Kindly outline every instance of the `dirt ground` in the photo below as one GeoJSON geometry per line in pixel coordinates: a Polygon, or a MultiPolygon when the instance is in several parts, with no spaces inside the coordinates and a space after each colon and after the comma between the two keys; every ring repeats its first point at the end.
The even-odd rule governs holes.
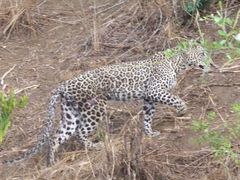
{"type": "MultiPolygon", "coordinates": [[[[234,71],[221,73],[213,70],[203,76],[201,72],[193,70],[182,76],[174,93],[180,96],[187,102],[188,108],[187,114],[182,117],[176,117],[175,111],[159,104],[154,119],[154,129],[161,131],[161,137],[150,139],[146,137],[138,130],[140,125],[132,122],[141,122],[141,114],[142,102],[109,102],[108,106],[109,120],[109,133],[103,150],[97,151],[87,151],[73,139],[62,146],[58,155],[58,162],[52,167],[47,167],[45,151],[23,162],[9,166],[0,165],[0,179],[106,179],[110,177],[114,179],[125,179],[124,173],[129,173],[127,169],[116,169],[121,166],[120,158],[131,160],[135,158],[125,155],[135,151],[131,144],[140,141],[141,145],[141,162],[139,166],[149,168],[148,175],[143,175],[141,179],[207,179],[211,180],[218,179],[240,179],[240,172],[237,167],[226,169],[223,164],[213,157],[208,145],[200,145],[195,141],[199,134],[191,130],[191,121],[203,118],[208,111],[215,111],[217,115],[216,124],[221,124],[225,121],[231,121],[236,118],[230,109],[231,105],[240,101],[240,87],[234,84],[240,83],[240,69],[235,67],[234,71]],[[114,157],[120,161],[115,164],[116,168],[107,175],[101,175],[110,166],[114,166],[114,157]],[[109,154],[113,155],[109,161],[109,154]],[[128,137],[127,133],[133,135],[128,137]],[[137,140],[130,139],[136,137],[137,140]]],[[[36,33],[15,32],[8,40],[2,35],[0,43],[0,76],[16,64],[15,69],[6,77],[5,82],[15,89],[22,89],[36,84],[38,88],[30,88],[24,92],[29,96],[29,102],[26,108],[15,111],[12,117],[12,125],[3,143],[0,147],[0,156],[1,160],[17,155],[33,145],[41,131],[43,122],[47,115],[47,106],[51,92],[59,83],[87,70],[106,65],[123,61],[133,60],[137,57],[145,57],[147,53],[141,44],[130,47],[114,47],[111,43],[95,44],[88,39],[94,31],[92,17],[87,13],[92,12],[93,6],[91,2],[78,3],[81,1],[53,1],[45,1],[40,9],[47,18],[41,19],[36,33]]],[[[224,59],[220,56],[215,56],[213,60],[218,65],[222,65],[224,59]]],[[[98,37],[100,40],[110,34],[111,27],[109,31],[98,37]]],[[[158,44],[151,49],[158,50],[165,49],[158,44]]],[[[106,15],[99,20],[98,28],[102,31],[100,22],[106,15]]],[[[190,29],[189,34],[194,34],[194,30],[190,29]]],[[[119,39],[111,40],[117,44],[119,39]]],[[[102,5],[110,1],[101,1],[102,5]]],[[[111,3],[118,3],[121,1],[111,1],[111,3]]],[[[120,11],[124,15],[124,10],[120,11]]]]}

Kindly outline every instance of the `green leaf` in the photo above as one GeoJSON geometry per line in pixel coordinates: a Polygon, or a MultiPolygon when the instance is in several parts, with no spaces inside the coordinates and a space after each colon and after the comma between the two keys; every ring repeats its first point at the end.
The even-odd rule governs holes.
{"type": "Polygon", "coordinates": [[[164,55],[168,58],[174,57],[176,54],[172,49],[167,49],[164,51],[164,55]]]}
{"type": "Polygon", "coordinates": [[[227,53],[226,56],[228,60],[228,64],[229,62],[231,64],[234,60],[231,55],[227,53]]]}
{"type": "Polygon", "coordinates": [[[9,115],[8,117],[0,117],[0,144],[3,142],[4,138],[7,133],[8,128],[10,127],[11,123],[9,119],[9,115]]]}
{"type": "Polygon", "coordinates": [[[223,20],[222,17],[216,16],[212,16],[213,20],[214,20],[215,24],[222,24],[223,20]]]}
{"type": "Polygon", "coordinates": [[[218,30],[218,33],[219,35],[225,37],[223,38],[227,38],[228,35],[227,32],[226,32],[223,30],[218,30]]]}
{"type": "Polygon", "coordinates": [[[226,40],[222,40],[218,42],[220,43],[219,44],[222,46],[224,46],[227,41],[226,40]]]}
{"type": "Polygon", "coordinates": [[[1,144],[11,124],[10,118],[11,116],[11,114],[16,107],[22,108],[23,107],[27,104],[28,100],[28,97],[26,96],[22,96],[18,101],[15,94],[13,93],[15,92],[11,92],[6,96],[1,90],[0,92],[0,142],[1,144]]]}
{"type": "Polygon", "coordinates": [[[17,104],[17,107],[22,108],[24,108],[28,102],[28,98],[29,100],[28,96],[25,95],[21,97],[17,104]]]}
{"type": "Polygon", "coordinates": [[[231,26],[232,24],[233,26],[233,20],[229,18],[225,18],[224,20],[227,24],[231,26]]]}
{"type": "Polygon", "coordinates": [[[193,15],[195,11],[195,7],[192,1],[190,1],[185,4],[184,9],[189,15],[193,15]]]}
{"type": "Polygon", "coordinates": [[[217,116],[216,112],[212,111],[209,111],[207,114],[207,118],[209,121],[213,121],[217,116]]]}
{"type": "Polygon", "coordinates": [[[213,48],[216,49],[221,49],[222,47],[222,45],[218,42],[220,41],[216,41],[214,42],[213,43],[213,48]]]}
{"type": "Polygon", "coordinates": [[[240,56],[240,48],[237,48],[235,52],[236,52],[237,56],[240,56]]]}
{"type": "Polygon", "coordinates": [[[234,103],[231,108],[231,110],[235,113],[240,113],[240,102],[238,103],[234,103]]]}
{"type": "Polygon", "coordinates": [[[196,120],[192,122],[192,130],[196,132],[201,132],[206,131],[209,127],[209,123],[205,121],[197,120],[196,120]]]}

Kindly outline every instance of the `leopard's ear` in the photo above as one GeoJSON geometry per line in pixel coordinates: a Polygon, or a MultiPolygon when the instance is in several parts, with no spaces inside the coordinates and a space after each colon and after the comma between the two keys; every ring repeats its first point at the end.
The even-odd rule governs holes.
{"type": "Polygon", "coordinates": [[[190,40],[189,43],[189,50],[194,49],[203,49],[203,46],[202,46],[200,41],[198,40],[190,40]]]}
{"type": "Polygon", "coordinates": [[[188,50],[184,50],[181,54],[182,59],[183,61],[187,61],[187,60],[189,56],[189,51],[188,50]]]}
{"type": "Polygon", "coordinates": [[[188,49],[194,48],[195,44],[196,46],[196,41],[194,40],[190,40],[188,43],[188,49]]]}

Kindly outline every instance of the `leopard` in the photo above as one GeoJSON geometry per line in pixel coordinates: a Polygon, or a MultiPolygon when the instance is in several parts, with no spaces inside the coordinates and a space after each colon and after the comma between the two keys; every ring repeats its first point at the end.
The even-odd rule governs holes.
{"type": "Polygon", "coordinates": [[[55,161],[55,154],[61,144],[67,141],[70,137],[74,136],[87,148],[102,148],[103,143],[99,142],[93,143],[88,137],[96,132],[99,123],[103,121],[107,115],[107,101],[115,100],[120,101],[139,100],[143,101],[143,129],[146,135],[150,137],[160,136],[160,132],[152,130],[152,123],[156,104],[162,104],[167,105],[175,109],[178,115],[182,115],[186,112],[187,108],[186,102],[171,92],[176,86],[178,81],[178,77],[190,69],[198,69],[204,71],[207,69],[206,61],[208,54],[205,48],[199,44],[184,51],[179,52],[173,56],[168,56],[162,50],[147,58],[139,60],[114,64],[97,68],[92,70],[86,71],[75,77],[61,83],[58,87],[53,90],[48,107],[48,115],[43,126],[42,134],[36,144],[36,145],[26,151],[21,155],[15,158],[3,161],[4,164],[11,164],[19,161],[24,160],[40,151],[45,144],[47,147],[47,164],[51,166],[55,161]],[[60,125],[54,133],[53,127],[56,107],[59,102],[60,104],[61,114],[60,125]]]}

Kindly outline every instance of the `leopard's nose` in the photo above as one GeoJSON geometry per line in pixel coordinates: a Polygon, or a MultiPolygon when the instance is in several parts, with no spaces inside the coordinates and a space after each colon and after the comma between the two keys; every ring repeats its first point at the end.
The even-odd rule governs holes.
{"type": "Polygon", "coordinates": [[[204,69],[204,66],[203,65],[199,65],[200,68],[203,69],[204,69]]]}

